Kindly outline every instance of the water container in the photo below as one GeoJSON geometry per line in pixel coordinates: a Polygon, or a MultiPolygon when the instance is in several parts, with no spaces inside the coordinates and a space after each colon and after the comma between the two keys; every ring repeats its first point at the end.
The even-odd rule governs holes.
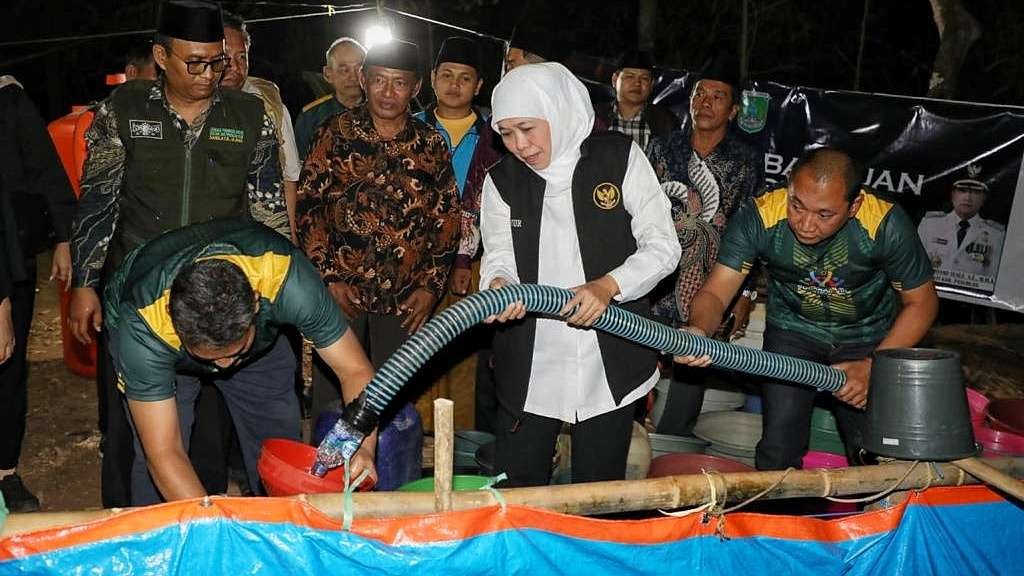
{"type": "MultiPolygon", "coordinates": [[[[422,425],[419,415],[412,404],[406,404],[387,421],[381,423],[378,429],[378,440],[375,463],[378,476],[376,489],[382,491],[392,491],[422,476],[422,444],[423,436],[422,425]]],[[[318,445],[341,416],[341,410],[336,407],[322,412],[315,422],[313,437],[313,444],[318,445]]]]}
{"type": "Polygon", "coordinates": [[[905,348],[876,351],[873,356],[867,410],[867,425],[864,431],[864,449],[879,455],[905,460],[954,460],[976,455],[977,451],[973,437],[969,409],[963,381],[959,355],[949,350],[905,348]]]}
{"type": "MultiPolygon", "coordinates": [[[[71,113],[50,123],[48,129],[76,197],[80,196],[80,183],[83,165],[86,155],[86,147],[84,135],[92,122],[93,112],[85,107],[75,107],[71,113]]],[[[74,373],[89,378],[94,378],[96,373],[96,334],[92,343],[88,345],[81,344],[71,334],[68,324],[70,300],[70,293],[60,285],[60,300],[62,339],[65,365],[74,373]]]]}

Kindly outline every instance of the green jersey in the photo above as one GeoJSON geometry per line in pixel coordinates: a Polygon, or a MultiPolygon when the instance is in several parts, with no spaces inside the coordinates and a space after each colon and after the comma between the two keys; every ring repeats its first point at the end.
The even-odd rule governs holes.
{"type": "Polygon", "coordinates": [[[795,237],[787,221],[787,189],[779,188],[747,201],[729,222],[718,255],[718,263],[746,274],[758,259],[765,265],[770,280],[766,323],[779,329],[799,332],[831,345],[880,341],[887,334],[900,307],[899,291],[918,288],[932,278],[932,267],[909,217],[899,206],[867,190],[862,191],[863,202],[856,216],[852,218],[830,239],[813,246],[802,245],[795,237]]]}
{"type": "Polygon", "coordinates": [[[295,123],[295,136],[300,158],[304,160],[309,154],[314,144],[314,139],[318,129],[326,119],[348,110],[334,95],[330,94],[322,97],[304,106],[295,123]]]}
{"type": "Polygon", "coordinates": [[[119,386],[129,399],[147,401],[163,400],[175,396],[175,373],[212,374],[219,370],[213,363],[198,361],[185,350],[172,324],[168,308],[171,286],[182,267],[199,260],[213,258],[229,261],[242,270],[259,296],[259,309],[255,318],[256,334],[251,347],[239,361],[242,366],[271,348],[283,325],[294,325],[320,349],[338,340],[347,328],[344,318],[326,289],[318,272],[299,250],[278,233],[262,225],[238,220],[226,220],[197,224],[169,232],[132,251],[107,285],[104,294],[104,321],[114,348],[119,386]]]}

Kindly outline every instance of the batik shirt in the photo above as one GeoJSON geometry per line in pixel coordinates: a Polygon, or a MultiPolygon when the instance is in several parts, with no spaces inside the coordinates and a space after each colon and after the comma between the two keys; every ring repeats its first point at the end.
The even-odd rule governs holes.
{"type": "MultiPolygon", "coordinates": [[[[82,195],[72,233],[73,285],[77,287],[97,287],[109,244],[114,232],[118,217],[118,202],[125,169],[126,153],[119,135],[117,116],[109,96],[96,107],[93,122],[85,136],[89,153],[81,180],[82,195]]],[[[277,163],[277,142],[275,126],[271,117],[264,112],[262,128],[250,162],[247,186],[250,210],[254,218],[261,222],[270,220],[287,211],[278,169],[267,169],[269,162],[277,163]]],[[[189,125],[170,105],[164,95],[161,82],[155,82],[149,92],[149,99],[160,101],[173,120],[174,127],[184,146],[190,149],[202,135],[208,117],[221,101],[219,90],[215,92],[210,105],[189,125]]]]}
{"type": "Polygon", "coordinates": [[[395,313],[399,304],[421,287],[440,297],[444,292],[459,239],[461,208],[448,147],[439,133],[425,123],[410,116],[401,132],[388,141],[381,138],[365,105],[325,120],[318,132],[304,165],[298,191],[297,225],[300,244],[321,273],[326,283],[342,281],[358,290],[362,310],[384,314],[395,313]]]}
{"type": "Polygon", "coordinates": [[[887,334],[900,306],[899,292],[916,288],[932,279],[932,267],[912,222],[903,209],[867,190],[862,191],[863,201],[859,210],[832,238],[813,246],[802,245],[794,235],[787,221],[787,188],[780,188],[746,202],[729,223],[718,256],[719,263],[746,275],[757,259],[764,263],[769,280],[767,324],[782,330],[799,332],[829,345],[878,342],[887,334]]]}
{"type": "Polygon", "coordinates": [[[706,157],[701,158],[691,144],[692,131],[674,132],[666,139],[656,138],[652,139],[648,155],[672,207],[672,214],[682,251],[677,273],[654,290],[654,313],[682,323],[687,321],[691,299],[704,283],[716,259],[720,238],[728,221],[743,202],[757,193],[763,185],[762,159],[758,152],[729,133],[706,157]]]}

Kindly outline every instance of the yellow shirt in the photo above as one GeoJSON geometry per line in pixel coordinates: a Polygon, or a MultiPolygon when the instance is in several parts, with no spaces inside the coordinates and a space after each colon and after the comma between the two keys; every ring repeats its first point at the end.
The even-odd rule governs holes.
{"type": "Polygon", "coordinates": [[[436,116],[438,121],[444,128],[447,132],[451,141],[450,145],[453,149],[458,146],[462,139],[474,124],[477,118],[475,112],[471,112],[468,116],[460,119],[454,119],[444,118],[440,116],[436,116]]]}

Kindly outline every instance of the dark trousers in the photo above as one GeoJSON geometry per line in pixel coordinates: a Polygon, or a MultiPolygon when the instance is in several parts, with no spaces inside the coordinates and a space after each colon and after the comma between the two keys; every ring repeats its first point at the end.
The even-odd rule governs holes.
{"type": "MultiPolygon", "coordinates": [[[[790,467],[799,469],[809,441],[811,417],[818,391],[810,387],[779,381],[767,381],[762,384],[763,433],[756,449],[756,467],[760,470],[780,470],[790,467]]],[[[764,350],[828,365],[840,362],[863,359],[871,355],[878,342],[869,342],[834,346],[815,340],[797,332],[780,330],[769,325],[764,334],[764,350]]],[[[832,406],[840,432],[847,447],[848,456],[853,456],[859,451],[865,416],[864,412],[830,397],[824,401],[832,406]]]]}
{"type": "Polygon", "coordinates": [[[493,358],[493,352],[489,344],[493,332],[488,331],[488,343],[486,347],[478,352],[478,358],[476,370],[474,394],[474,414],[475,430],[494,433],[497,428],[495,423],[499,406],[495,386],[492,362],[493,358]]]}
{"type": "Polygon", "coordinates": [[[36,278],[37,270],[34,258],[26,260],[27,280],[13,283],[10,296],[15,345],[12,356],[0,366],[0,469],[12,469],[17,467],[25,431],[27,403],[27,380],[28,376],[27,353],[27,345],[34,308],[36,278]]]}
{"type": "MultiPolygon", "coordinates": [[[[697,368],[676,364],[669,358],[671,365],[671,378],[665,405],[656,430],[657,433],[681,436],[691,435],[702,408],[705,389],[705,376],[708,371],[704,368],[697,368]]],[[[673,327],[678,322],[666,317],[655,315],[655,319],[662,324],[673,327]]]]}
{"type": "MultiPolygon", "coordinates": [[[[390,315],[362,312],[349,321],[349,325],[365,351],[373,366],[378,369],[409,336],[405,328],[401,326],[402,317],[390,315]]],[[[331,369],[315,354],[314,359],[312,390],[312,415],[315,420],[321,412],[340,401],[341,397],[339,384],[331,369]]],[[[405,388],[409,388],[408,383],[405,388]]]]}
{"type": "MultiPolygon", "coordinates": [[[[561,420],[525,413],[517,417],[503,406],[499,406],[496,419],[495,470],[507,474],[508,479],[501,483],[502,487],[546,486],[550,481],[556,440],[564,424],[561,420]]],[[[572,482],[576,483],[624,479],[636,403],[630,403],[614,410],[577,423],[571,426],[572,447],[571,456],[572,482]]]]}
{"type": "Polygon", "coordinates": [[[206,384],[205,379],[195,406],[191,440],[189,448],[189,457],[193,467],[205,490],[212,494],[221,494],[227,492],[229,475],[229,460],[232,454],[234,428],[229,410],[220,390],[214,384],[206,384]]]}
{"type": "MultiPolygon", "coordinates": [[[[249,485],[258,496],[263,494],[257,470],[257,463],[263,440],[270,438],[300,439],[299,407],[293,380],[295,358],[287,339],[280,337],[267,352],[236,371],[212,381],[220,390],[228,407],[238,435],[249,485]]],[[[178,373],[176,380],[176,399],[180,427],[185,452],[189,451],[196,401],[201,388],[200,377],[178,373]]],[[[160,502],[161,498],[150,476],[143,449],[135,434],[135,459],[132,470],[132,505],[147,505],[160,502]]]]}
{"type": "MultiPolygon", "coordinates": [[[[238,440],[228,407],[220,390],[205,379],[197,401],[189,454],[190,460],[196,473],[207,492],[211,494],[223,494],[228,490],[230,470],[243,470],[243,466],[238,440]]],[[[281,332],[281,337],[287,339],[296,359],[296,393],[301,399],[302,389],[301,358],[302,352],[302,335],[292,326],[283,326],[281,332]]],[[[243,495],[245,490],[249,486],[243,486],[243,495]]]]}
{"type": "MultiPolygon", "coordinates": [[[[407,451],[401,462],[395,460],[395,454],[385,454],[386,447],[383,440],[386,429],[392,428],[403,437],[423,437],[422,423],[414,409],[409,406],[414,396],[414,383],[408,382],[380,416],[378,428],[381,437],[376,456],[376,464],[378,468],[378,490],[394,489],[408,482],[418,479],[421,475],[422,455],[414,450],[407,451]]],[[[409,337],[407,330],[400,325],[404,317],[364,312],[349,321],[350,327],[362,346],[374,367],[379,368],[409,337]]],[[[323,411],[343,404],[338,380],[330,369],[319,357],[315,355],[313,370],[312,397],[312,413],[314,424],[323,411]]]]}
{"type": "Polygon", "coordinates": [[[102,455],[101,478],[101,499],[104,507],[126,507],[131,505],[131,473],[134,456],[133,435],[123,400],[123,396],[116,384],[116,373],[105,334],[97,334],[97,359],[96,380],[102,455]]]}
{"type": "Polygon", "coordinates": [[[705,390],[705,377],[707,373],[707,368],[698,368],[672,363],[672,376],[664,409],[656,429],[656,433],[680,436],[691,435],[702,408],[705,390]]]}

